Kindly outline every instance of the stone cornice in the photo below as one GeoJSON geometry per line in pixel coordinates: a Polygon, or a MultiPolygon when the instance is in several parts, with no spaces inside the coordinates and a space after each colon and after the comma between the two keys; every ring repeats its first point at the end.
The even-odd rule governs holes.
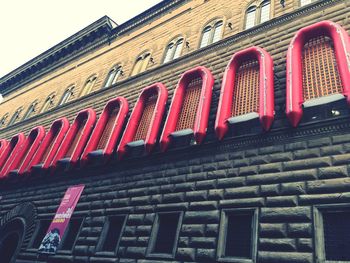
{"type": "Polygon", "coordinates": [[[0,79],[0,92],[5,95],[56,69],[73,60],[103,45],[108,43],[120,35],[130,31],[143,25],[143,23],[148,22],[155,19],[166,12],[177,7],[180,4],[191,0],[165,0],[140,14],[119,26],[114,22],[109,17],[105,16],[63,41],[9,73],[0,79]]]}
{"type": "Polygon", "coordinates": [[[47,112],[32,117],[26,120],[18,122],[13,125],[4,128],[0,130],[1,133],[5,133],[14,129],[17,129],[21,126],[49,115],[68,108],[73,108],[90,99],[95,96],[102,96],[111,89],[121,89],[129,85],[133,82],[157,73],[169,67],[178,66],[192,60],[205,54],[212,53],[221,48],[225,48],[229,46],[243,38],[253,35],[257,33],[271,28],[272,27],[285,23],[302,15],[309,13],[318,8],[323,8],[323,7],[337,2],[341,2],[343,0],[326,0],[322,1],[319,1],[301,8],[300,8],[293,12],[273,19],[265,23],[248,30],[241,32],[204,48],[198,49],[179,58],[146,71],[142,73],[124,80],[107,89],[101,89],[81,98],[79,98],[64,105],[55,108],[47,112]]]}

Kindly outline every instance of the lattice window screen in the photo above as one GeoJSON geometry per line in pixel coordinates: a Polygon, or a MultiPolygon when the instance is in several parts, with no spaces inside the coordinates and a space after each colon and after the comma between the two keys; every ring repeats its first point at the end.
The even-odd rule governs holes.
{"type": "Polygon", "coordinates": [[[303,51],[303,95],[304,101],[338,93],[342,93],[342,86],[336,60],[332,41],[329,37],[323,36],[319,36],[309,40],[305,45],[303,51]]]}
{"type": "Polygon", "coordinates": [[[28,152],[32,146],[38,135],[38,131],[35,131],[34,136],[33,134],[33,138],[30,142],[30,143],[24,151],[27,153],[25,154],[24,154],[18,166],[16,167],[20,168],[23,164],[27,156],[28,152]]]}
{"type": "Polygon", "coordinates": [[[154,112],[158,96],[158,94],[153,94],[155,95],[150,96],[145,103],[145,106],[140,120],[139,123],[134,139],[135,141],[140,140],[145,140],[149,129],[151,124],[152,116],[154,112]]]}
{"type": "Polygon", "coordinates": [[[58,134],[58,131],[55,131],[55,133],[48,146],[46,147],[40,162],[38,163],[40,163],[44,162],[53,146],[55,141],[58,134]]]}
{"type": "Polygon", "coordinates": [[[185,129],[193,129],[196,117],[197,110],[199,105],[201,92],[202,88],[202,82],[203,84],[202,78],[196,78],[191,81],[188,85],[186,89],[181,109],[180,114],[175,131],[177,131],[185,129]]]}
{"type": "Polygon", "coordinates": [[[115,121],[119,112],[119,107],[115,107],[109,114],[108,119],[106,123],[99,141],[97,147],[97,149],[103,149],[105,148],[107,144],[113,129],[115,121]]]}
{"type": "Polygon", "coordinates": [[[10,150],[7,152],[5,160],[3,164],[2,165],[1,167],[0,165],[0,169],[2,169],[4,165],[14,149],[18,142],[18,136],[15,140],[14,138],[13,144],[11,141],[8,147],[10,147],[10,150]]]}
{"type": "Polygon", "coordinates": [[[66,154],[65,153],[65,158],[70,158],[83,133],[83,130],[87,121],[87,119],[86,119],[81,122],[79,127],[73,140],[73,141],[70,146],[66,154]]]}
{"type": "Polygon", "coordinates": [[[259,64],[257,60],[251,60],[243,63],[238,69],[236,73],[235,83],[235,87],[233,97],[232,116],[237,116],[253,112],[259,112],[259,64]]]}

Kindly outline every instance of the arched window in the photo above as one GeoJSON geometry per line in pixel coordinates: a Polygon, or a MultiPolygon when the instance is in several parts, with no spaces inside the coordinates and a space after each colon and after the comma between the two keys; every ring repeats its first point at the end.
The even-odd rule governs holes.
{"type": "Polygon", "coordinates": [[[247,132],[249,126],[248,122],[255,122],[258,118],[265,131],[270,129],[274,116],[274,86],[273,63],[272,57],[263,49],[259,47],[251,47],[235,53],[229,63],[224,74],[220,95],[219,105],[215,125],[215,130],[217,137],[221,140],[228,131],[230,125],[237,125],[244,122],[244,132],[247,132]]]}
{"type": "Polygon", "coordinates": [[[221,40],[222,36],[223,26],[223,22],[222,20],[216,21],[218,20],[215,20],[205,27],[203,31],[202,32],[202,36],[200,44],[200,48],[207,46],[220,40],[221,40]]]}
{"type": "Polygon", "coordinates": [[[40,111],[40,113],[44,113],[45,112],[52,107],[54,103],[54,99],[56,94],[54,93],[50,95],[49,95],[45,101],[45,102],[40,111]]]}
{"type": "Polygon", "coordinates": [[[211,72],[206,67],[198,66],[183,73],[177,85],[168,114],[160,140],[160,147],[161,151],[165,151],[172,143],[176,148],[177,142],[182,140],[182,144],[192,143],[201,144],[203,141],[207,130],[212,93],[212,89],[214,84],[214,79],[211,72]]]}
{"type": "Polygon", "coordinates": [[[154,147],[157,140],[158,133],[165,110],[166,103],[168,96],[168,92],[165,86],[161,83],[156,83],[145,88],[141,92],[132,112],[117,150],[117,154],[119,161],[126,153],[139,154],[150,153],[154,147]]]}
{"type": "Polygon", "coordinates": [[[74,90],[75,86],[72,86],[70,87],[66,90],[62,96],[61,100],[59,104],[59,106],[64,104],[68,102],[71,97],[73,96],[74,92],[74,90]]]}
{"type": "Polygon", "coordinates": [[[167,47],[166,52],[163,63],[166,63],[179,57],[180,57],[184,41],[184,39],[182,38],[175,38],[177,39],[173,39],[167,47]]]}
{"type": "Polygon", "coordinates": [[[93,76],[89,78],[86,82],[83,89],[82,88],[81,95],[79,96],[84,96],[90,94],[92,90],[95,83],[97,79],[97,77],[95,76],[93,76]]]}
{"type": "Polygon", "coordinates": [[[345,99],[350,106],[350,91],[348,83],[350,82],[350,74],[349,67],[350,61],[348,55],[350,52],[350,39],[346,30],[339,25],[330,21],[322,21],[299,30],[290,43],[287,54],[286,87],[286,113],[292,125],[296,127],[302,118],[304,111],[310,111],[321,105],[332,103],[341,100],[345,99]]]}
{"type": "Polygon", "coordinates": [[[23,120],[30,118],[36,111],[36,109],[38,102],[36,101],[32,103],[29,107],[26,113],[23,118],[23,120]]]}
{"type": "Polygon", "coordinates": [[[16,122],[18,120],[23,109],[21,106],[20,108],[18,108],[10,120],[8,124],[8,126],[10,126],[16,122]]]}
{"type": "Polygon", "coordinates": [[[9,114],[7,113],[1,118],[0,123],[0,128],[4,127],[8,118],[9,114]]]}
{"type": "Polygon", "coordinates": [[[269,1],[255,2],[248,7],[246,11],[245,24],[245,29],[248,29],[253,27],[261,23],[263,23],[269,20],[270,20],[270,12],[271,14],[270,7],[270,1],[268,0],[269,1]]]}
{"type": "Polygon", "coordinates": [[[110,70],[106,79],[106,81],[104,87],[105,88],[109,87],[113,85],[117,82],[119,78],[122,74],[122,68],[121,66],[118,66],[114,67],[110,70]]]}
{"type": "Polygon", "coordinates": [[[134,66],[131,76],[134,76],[140,73],[145,71],[146,70],[151,57],[151,54],[149,53],[144,53],[144,54],[138,57],[134,66]]]}

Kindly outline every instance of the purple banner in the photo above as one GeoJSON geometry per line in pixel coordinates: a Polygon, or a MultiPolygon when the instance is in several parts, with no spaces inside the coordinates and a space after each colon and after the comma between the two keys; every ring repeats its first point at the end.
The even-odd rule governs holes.
{"type": "Polygon", "coordinates": [[[78,185],[76,186],[72,186],[68,188],[64,196],[52,222],[51,223],[46,235],[42,241],[38,251],[40,253],[55,254],[60,244],[65,231],[69,223],[71,217],[77,204],[85,185],[78,185]]]}

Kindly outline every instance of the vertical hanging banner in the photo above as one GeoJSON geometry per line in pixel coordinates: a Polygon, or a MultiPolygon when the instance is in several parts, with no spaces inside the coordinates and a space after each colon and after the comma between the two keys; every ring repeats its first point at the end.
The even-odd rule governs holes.
{"type": "Polygon", "coordinates": [[[78,202],[85,185],[75,185],[77,186],[72,186],[68,188],[61,202],[45,236],[42,241],[40,246],[38,250],[39,253],[55,254],[60,244],[65,231],[69,223],[71,217],[78,202]]]}

